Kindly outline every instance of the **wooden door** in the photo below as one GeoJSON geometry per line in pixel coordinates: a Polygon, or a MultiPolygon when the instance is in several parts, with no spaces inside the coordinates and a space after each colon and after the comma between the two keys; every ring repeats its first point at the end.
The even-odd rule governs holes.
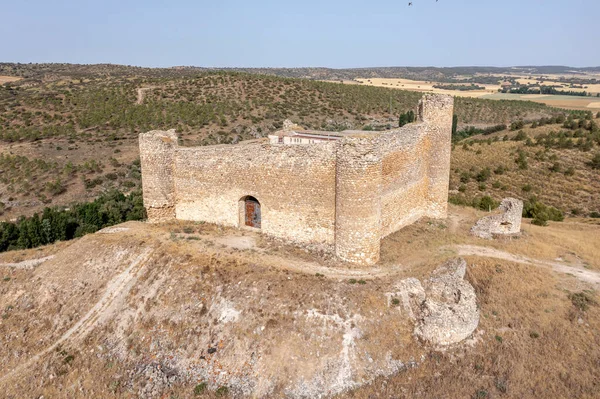
{"type": "Polygon", "coordinates": [[[245,201],[245,225],[250,227],[261,228],[261,214],[260,203],[256,199],[252,198],[247,198],[245,201]]]}

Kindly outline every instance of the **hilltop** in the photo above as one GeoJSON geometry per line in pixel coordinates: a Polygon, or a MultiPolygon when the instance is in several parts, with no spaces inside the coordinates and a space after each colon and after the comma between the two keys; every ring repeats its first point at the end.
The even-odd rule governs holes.
{"type": "Polygon", "coordinates": [[[598,376],[600,309],[594,290],[600,282],[599,224],[554,223],[545,228],[525,223],[523,238],[503,241],[481,241],[468,236],[468,229],[482,213],[468,208],[452,207],[446,221],[423,220],[383,240],[381,265],[368,269],[349,268],[325,257],[251,233],[206,224],[176,223],[153,226],[133,221],[69,242],[33,250],[10,252],[0,255],[0,306],[2,310],[0,386],[8,399],[25,396],[114,397],[208,397],[247,394],[302,397],[338,392],[343,397],[462,397],[481,396],[526,397],[595,397],[598,376]],[[390,301],[386,294],[393,291],[403,277],[427,278],[440,263],[459,254],[467,259],[467,280],[474,287],[481,318],[473,338],[441,352],[412,336],[413,323],[400,302],[390,301]]]}

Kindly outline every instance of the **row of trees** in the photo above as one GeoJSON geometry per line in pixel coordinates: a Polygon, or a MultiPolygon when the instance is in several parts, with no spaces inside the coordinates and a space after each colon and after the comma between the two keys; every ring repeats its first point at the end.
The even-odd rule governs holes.
{"type": "Polygon", "coordinates": [[[503,124],[500,124],[483,128],[477,128],[473,126],[468,126],[461,131],[457,131],[455,124],[453,120],[452,137],[453,141],[459,141],[477,134],[488,135],[497,132],[503,131],[507,129],[507,126],[503,124]]]}
{"type": "Polygon", "coordinates": [[[574,90],[558,90],[553,86],[527,86],[523,85],[516,88],[504,89],[500,90],[504,93],[517,94],[532,94],[555,95],[580,96],[584,97],[588,96],[588,92],[584,91],[583,92],[574,90]]]}
{"type": "Polygon", "coordinates": [[[439,84],[433,85],[433,89],[434,88],[445,90],[471,91],[478,90],[485,90],[485,87],[477,85],[473,84],[468,85],[464,84],[439,84]]]}
{"type": "Polygon", "coordinates": [[[21,217],[15,222],[0,222],[0,252],[10,250],[31,248],[52,243],[58,241],[65,241],[98,231],[103,228],[131,220],[142,220],[146,218],[141,192],[136,192],[126,195],[118,191],[112,191],[104,194],[92,202],[75,204],[70,209],[50,208],[45,208],[41,214],[35,214],[29,218],[21,217]]]}

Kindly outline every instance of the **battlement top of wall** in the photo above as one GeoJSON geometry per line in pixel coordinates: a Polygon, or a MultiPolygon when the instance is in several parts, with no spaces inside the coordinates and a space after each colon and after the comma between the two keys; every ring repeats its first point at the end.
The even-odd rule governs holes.
{"type": "Polygon", "coordinates": [[[139,140],[160,140],[164,142],[171,143],[177,143],[178,139],[178,136],[174,128],[166,131],[159,130],[155,130],[144,133],[139,133],[139,140]]]}

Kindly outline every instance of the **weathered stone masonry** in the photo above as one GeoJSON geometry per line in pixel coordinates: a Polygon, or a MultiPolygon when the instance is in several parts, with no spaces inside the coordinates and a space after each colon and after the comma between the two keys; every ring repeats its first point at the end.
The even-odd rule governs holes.
{"type": "Polygon", "coordinates": [[[452,97],[444,95],[426,95],[420,103],[417,122],[392,131],[380,132],[346,132],[335,139],[309,144],[271,143],[265,140],[238,144],[200,147],[180,147],[174,131],[153,131],[140,135],[140,146],[144,200],[149,220],[153,222],[175,219],[202,221],[244,228],[244,198],[253,197],[260,203],[262,233],[303,244],[318,244],[332,249],[340,260],[366,265],[375,264],[379,259],[380,239],[425,216],[440,218],[446,217],[453,105],[452,97]]]}

